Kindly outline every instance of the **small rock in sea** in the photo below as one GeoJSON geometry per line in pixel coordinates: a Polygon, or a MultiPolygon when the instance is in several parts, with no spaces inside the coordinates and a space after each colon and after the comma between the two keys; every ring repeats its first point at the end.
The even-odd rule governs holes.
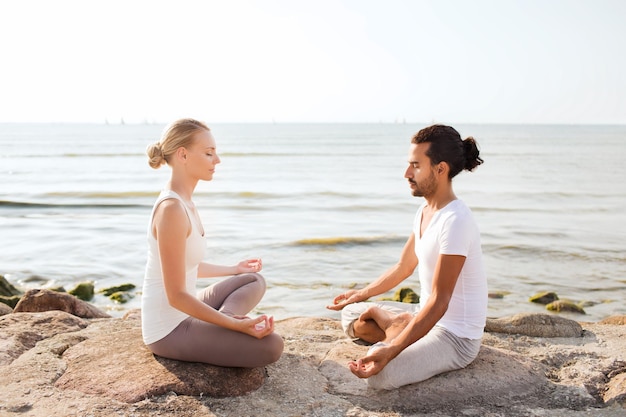
{"type": "Polygon", "coordinates": [[[551,303],[557,300],[559,300],[559,298],[555,292],[544,292],[533,295],[529,299],[529,301],[532,302],[546,305],[551,303]]]}
{"type": "Polygon", "coordinates": [[[412,288],[404,287],[397,290],[394,295],[393,301],[398,301],[408,303],[419,303],[419,295],[412,290],[412,288]]]}
{"type": "Polygon", "coordinates": [[[561,312],[570,312],[582,314],[586,314],[583,308],[573,302],[565,300],[556,300],[546,305],[546,309],[550,311],[561,312]]]}
{"type": "Polygon", "coordinates": [[[124,291],[128,291],[132,290],[136,288],[134,284],[130,283],[125,283],[127,284],[123,284],[115,286],[104,288],[98,291],[98,292],[103,294],[108,297],[117,292],[124,291]]]}
{"type": "Polygon", "coordinates": [[[62,286],[56,286],[54,287],[49,287],[48,289],[52,291],[57,292],[65,293],[67,292],[66,289],[62,286]]]}
{"type": "Polygon", "coordinates": [[[0,275],[0,295],[9,296],[7,297],[21,295],[21,292],[10,283],[7,281],[3,275],[0,275]]]}
{"type": "Polygon", "coordinates": [[[84,301],[89,301],[93,298],[94,294],[94,283],[89,281],[83,282],[76,285],[76,287],[67,292],[84,301]]]}
{"type": "Polygon", "coordinates": [[[110,299],[118,303],[122,304],[127,302],[134,297],[132,295],[125,291],[117,291],[109,296],[110,299]]]}
{"type": "Polygon", "coordinates": [[[21,298],[20,296],[8,296],[0,295],[0,303],[4,304],[12,308],[13,310],[21,298]]]}
{"type": "Polygon", "coordinates": [[[488,294],[488,298],[495,299],[503,299],[506,294],[507,296],[508,292],[502,291],[496,291],[494,292],[489,292],[488,294]]]}
{"type": "Polygon", "coordinates": [[[50,281],[48,280],[50,279],[41,276],[39,275],[34,274],[27,277],[23,279],[23,282],[28,284],[30,286],[43,286],[50,281]]]}

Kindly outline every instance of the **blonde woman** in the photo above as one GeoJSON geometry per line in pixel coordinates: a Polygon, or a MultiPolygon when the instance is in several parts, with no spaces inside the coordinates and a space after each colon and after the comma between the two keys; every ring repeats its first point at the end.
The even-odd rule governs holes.
{"type": "Polygon", "coordinates": [[[261,259],[244,260],[233,266],[212,265],[203,261],[206,248],[203,226],[192,200],[193,191],[200,180],[211,181],[219,160],[215,140],[209,128],[201,122],[191,119],[181,119],[169,125],[164,132],[160,141],[148,147],[149,165],[155,169],[166,163],[171,169],[171,177],[154,205],[148,229],[149,250],[143,286],[142,305],[142,331],[144,342],[154,354],[167,358],[232,367],[260,367],[277,361],[283,350],[283,340],[274,330],[274,318],[264,315],[251,319],[247,315],[261,300],[266,288],[265,280],[259,273],[263,267],[261,259]],[[196,293],[197,278],[211,278],[230,276],[205,288],[196,293]]]}

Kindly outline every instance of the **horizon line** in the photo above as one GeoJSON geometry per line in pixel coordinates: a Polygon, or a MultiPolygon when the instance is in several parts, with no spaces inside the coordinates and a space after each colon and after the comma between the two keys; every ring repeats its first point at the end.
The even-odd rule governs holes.
{"type": "MultiPolygon", "coordinates": [[[[428,122],[390,121],[361,121],[357,122],[353,121],[292,121],[288,122],[268,121],[251,121],[207,122],[203,120],[203,122],[213,125],[316,125],[314,124],[323,125],[356,124],[369,125],[422,125],[427,126],[435,124],[460,125],[522,125],[526,126],[530,125],[541,126],[626,126],[626,122],[517,122],[452,122],[432,121],[428,122]]],[[[0,125],[80,125],[123,126],[167,125],[172,122],[151,121],[133,122],[119,121],[121,122],[109,122],[105,120],[104,122],[86,121],[0,121],[0,125]]]]}

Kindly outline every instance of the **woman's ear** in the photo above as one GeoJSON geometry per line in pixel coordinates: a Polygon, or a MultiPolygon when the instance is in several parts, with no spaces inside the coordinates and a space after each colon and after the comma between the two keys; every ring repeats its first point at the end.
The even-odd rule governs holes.
{"type": "Polygon", "coordinates": [[[186,148],[182,147],[179,147],[176,151],[176,158],[184,162],[187,158],[187,152],[186,148]]]}

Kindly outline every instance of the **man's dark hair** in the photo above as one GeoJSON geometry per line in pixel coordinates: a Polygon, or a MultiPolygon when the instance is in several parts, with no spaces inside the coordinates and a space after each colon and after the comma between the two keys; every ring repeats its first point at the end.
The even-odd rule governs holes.
{"type": "Polygon", "coordinates": [[[446,162],[450,168],[448,176],[450,180],[463,170],[471,171],[484,162],[479,156],[479,151],[477,143],[473,137],[469,137],[462,141],[460,134],[453,127],[437,124],[422,129],[412,137],[411,142],[415,144],[426,143],[431,143],[426,154],[430,159],[432,165],[436,165],[442,162],[446,162]]]}

